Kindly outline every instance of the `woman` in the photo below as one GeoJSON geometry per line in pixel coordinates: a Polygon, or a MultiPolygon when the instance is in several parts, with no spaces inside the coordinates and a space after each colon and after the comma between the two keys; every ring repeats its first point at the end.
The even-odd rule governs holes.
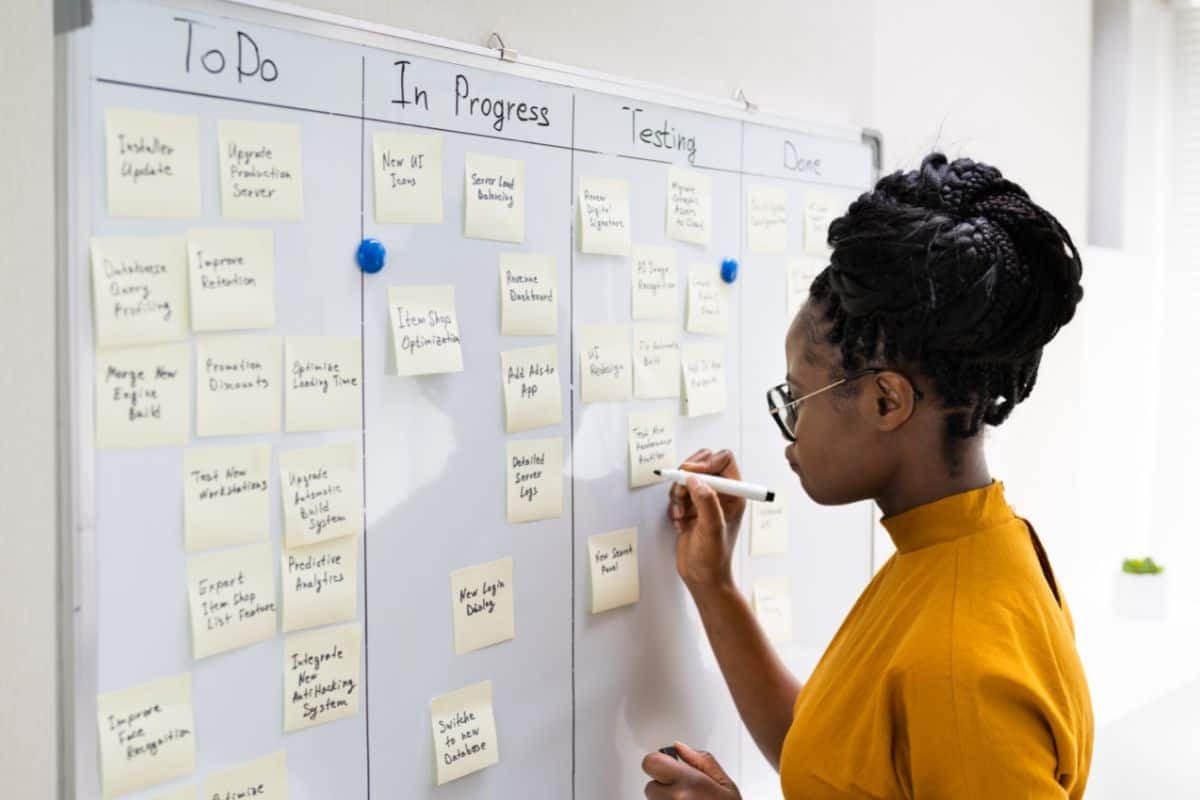
{"type": "MultiPolygon", "coordinates": [[[[807,682],[802,685],[778,659],[732,579],[731,556],[745,504],[694,481],[671,489],[669,511],[677,532],[677,570],[692,595],[740,715],[761,751],[779,772],[787,800],[834,798],[1080,798],[1085,790],[1092,749],[1093,721],[1087,684],[1076,648],[1072,619],[1035,530],[1013,512],[984,460],[982,427],[1001,424],[1034,387],[1043,348],[1072,317],[1082,296],[1080,257],[1065,228],[992,166],[931,154],[917,171],[888,175],[830,226],[831,264],[817,276],[786,337],[787,381],[769,393],[770,409],[789,442],[784,455],[812,499],[827,506],[873,498],[897,550],[860,595],[807,682]]],[[[645,758],[646,798],[739,798],[738,790],[712,756],[679,744],[680,761],[655,752],[645,758]]],[[[732,454],[700,450],[682,468],[738,478],[732,454]]]]}

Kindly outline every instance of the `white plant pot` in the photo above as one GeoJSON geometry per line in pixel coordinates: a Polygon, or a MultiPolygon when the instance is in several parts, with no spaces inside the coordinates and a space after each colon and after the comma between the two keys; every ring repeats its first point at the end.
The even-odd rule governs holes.
{"type": "Polygon", "coordinates": [[[1132,619],[1165,619],[1167,612],[1167,573],[1147,574],[1134,574],[1121,571],[1116,574],[1114,589],[1114,611],[1119,616],[1132,619]]]}

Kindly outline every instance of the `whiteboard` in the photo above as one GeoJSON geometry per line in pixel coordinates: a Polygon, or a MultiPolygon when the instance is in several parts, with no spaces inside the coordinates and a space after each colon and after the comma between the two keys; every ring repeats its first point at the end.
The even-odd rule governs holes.
{"type": "MultiPolygon", "coordinates": [[[[102,0],[91,27],[69,34],[69,234],[64,329],[69,345],[70,456],[66,469],[71,576],[65,591],[75,617],[67,638],[73,672],[67,697],[74,796],[98,798],[95,695],[181,672],[192,672],[197,757],[195,786],[208,774],[285,748],[292,798],[640,797],[642,755],[677,738],[712,751],[751,797],[778,796],[777,781],[742,728],[689,599],[674,572],[673,532],[666,520],[663,487],[628,490],[626,416],[631,410],[678,409],[678,399],[583,405],[579,398],[577,342],[582,325],[631,324],[629,258],[579,253],[575,201],[581,175],[629,181],[633,242],[675,248],[682,285],[690,265],[740,260],[725,348],[728,406],[722,415],[676,419],[679,456],[702,446],[731,446],[748,476],[776,487],[789,501],[790,548],[785,556],[749,558],[743,533],[734,565],[744,589],[759,577],[791,576],[794,632],[780,654],[804,677],[871,574],[869,506],[819,507],[806,498],[780,455],[783,443],[765,409],[764,390],[782,379],[787,256],[751,255],[745,244],[746,193],[753,186],[776,186],[787,192],[790,255],[801,255],[803,207],[809,192],[822,191],[844,205],[869,186],[877,171],[878,143],[857,130],[836,130],[746,111],[737,105],[522,58],[511,64],[490,51],[273,4],[184,3],[102,0]],[[270,335],[348,335],[362,337],[364,425],[361,431],[195,439],[190,444],[270,443],[275,466],[280,450],[353,439],[362,449],[365,533],[361,538],[358,619],[364,624],[363,705],[358,716],[289,734],[282,731],[282,636],[198,662],[190,657],[182,525],[182,447],[101,451],[93,448],[94,356],[88,253],[90,236],[180,235],[190,227],[220,227],[216,127],[221,119],[291,122],[302,128],[305,220],[270,224],[276,245],[277,323],[270,335]],[[185,221],[114,218],[106,213],[103,111],[110,106],[199,116],[203,217],[185,221]],[[558,428],[505,435],[498,352],[545,341],[499,335],[498,262],[501,251],[552,254],[559,274],[559,373],[564,376],[564,415],[558,428]],[[387,375],[387,287],[423,283],[454,284],[463,339],[463,373],[406,378],[387,375]],[[445,218],[441,225],[378,224],[373,213],[371,135],[386,130],[438,131],[443,139],[445,218]],[[497,765],[436,788],[429,699],[482,680],[492,680],[500,757],[497,765]],[[514,558],[516,638],[456,657],[449,601],[449,572],[505,556],[514,558]],[[467,151],[521,159],[527,174],[525,241],[515,245],[463,238],[463,161],[467,151]],[[562,518],[521,525],[505,523],[504,452],[507,440],[553,436],[564,438],[564,502],[562,518]],[[641,602],[596,616],[588,613],[587,537],[626,527],[638,528],[641,602]],[[667,239],[665,229],[666,173],[671,163],[702,171],[713,178],[713,239],[708,248],[667,239]],[[546,108],[549,125],[501,123],[454,103],[464,80],[474,96],[523,101],[546,108]],[[236,74],[239,31],[279,70],[275,80],[236,74]],[[363,275],[353,261],[362,237],[379,238],[388,248],[389,265],[377,275],[363,275]],[[640,121],[693,136],[695,151],[657,147],[637,136],[640,121]],[[213,47],[225,53],[230,68],[212,75],[196,58],[213,47]]],[[[278,486],[273,486],[271,546],[282,546],[278,486]]],[[[700,339],[683,331],[684,296],[680,292],[680,342],[700,339]]]]}

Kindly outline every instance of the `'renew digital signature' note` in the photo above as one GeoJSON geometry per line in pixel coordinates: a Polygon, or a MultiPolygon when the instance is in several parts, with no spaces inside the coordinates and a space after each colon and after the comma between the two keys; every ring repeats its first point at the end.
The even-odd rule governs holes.
{"type": "Polygon", "coordinates": [[[781,254],[785,252],[787,244],[787,211],[786,192],[779,188],[763,186],[751,186],[748,191],[747,210],[747,242],[750,252],[754,254],[781,254]]]}
{"type": "Polygon", "coordinates": [[[498,741],[493,706],[491,681],[484,681],[432,699],[430,708],[436,767],[436,784],[441,785],[495,764],[499,762],[498,741]]]}
{"type": "Polygon", "coordinates": [[[463,371],[461,342],[455,302],[455,287],[451,285],[438,286],[411,286],[389,287],[389,316],[392,332],[390,340],[392,374],[406,376],[463,371]]]}
{"type": "Polygon", "coordinates": [[[667,218],[666,231],[668,237],[675,240],[708,246],[711,239],[712,218],[711,205],[712,190],[710,177],[697,171],[671,167],[668,172],[667,191],[667,218]]]}
{"type": "Polygon", "coordinates": [[[750,502],[750,555],[754,557],[784,554],[787,550],[788,536],[788,524],[786,504],[782,496],[778,494],[773,502],[750,502]]]}
{"type": "Polygon", "coordinates": [[[607,255],[628,255],[630,250],[630,213],[628,180],[610,179],[582,176],[579,183],[580,252],[607,255]]]}
{"type": "Polygon", "coordinates": [[[237,447],[193,447],[185,450],[183,469],[185,550],[192,551],[263,541],[268,538],[270,514],[269,481],[271,450],[267,444],[237,447]]]}
{"type": "Polygon", "coordinates": [[[284,655],[284,732],[296,731],[356,715],[359,711],[361,691],[360,664],[362,624],[356,623],[285,636],[284,655]]]}
{"type": "Polygon", "coordinates": [[[588,549],[590,568],[591,602],[591,613],[595,614],[639,602],[639,577],[637,547],[637,528],[632,528],[588,537],[588,549]]]}
{"type": "Polygon", "coordinates": [[[634,396],[640,399],[679,397],[680,353],[677,329],[671,325],[635,325],[633,359],[634,396]]]}
{"type": "Polygon", "coordinates": [[[792,620],[790,582],[787,577],[759,579],[753,584],[752,595],[752,606],[756,617],[770,641],[780,645],[792,641],[792,620]]]}
{"type": "Polygon", "coordinates": [[[242,228],[193,229],[187,233],[187,257],[190,280],[190,295],[192,326],[195,331],[219,331],[272,328],[275,324],[275,293],[274,238],[271,230],[242,228]]]}
{"type": "Polygon", "coordinates": [[[655,469],[674,469],[678,463],[676,456],[675,423],[675,413],[660,411],[630,412],[628,419],[629,453],[629,484],[631,489],[662,482],[662,478],[654,474],[655,469]]]}
{"type": "Polygon", "coordinates": [[[465,174],[466,192],[464,237],[518,243],[524,241],[525,213],[525,165],[523,161],[467,152],[465,160],[465,174]]]}
{"type": "Polygon", "coordinates": [[[190,415],[190,350],[187,342],[143,347],[102,350],[96,354],[96,447],[104,448],[149,447],[186,444],[189,436],[190,415]]]}
{"type": "Polygon", "coordinates": [[[563,480],[562,469],[562,437],[545,439],[530,439],[508,440],[506,450],[507,522],[512,523],[521,523],[561,517],[563,480]]]}
{"type": "Polygon", "coordinates": [[[187,561],[187,578],[194,659],[199,659],[266,640],[274,636],[277,628],[277,606],[271,544],[264,543],[192,557],[187,561]]]}
{"type": "Polygon", "coordinates": [[[723,336],[727,333],[729,321],[729,303],[730,287],[721,277],[719,268],[703,264],[694,264],[689,268],[687,303],[686,331],[694,333],[723,336]]]}
{"type": "Polygon", "coordinates": [[[451,573],[451,596],[454,630],[455,652],[460,655],[512,639],[515,635],[513,561],[511,556],[494,561],[457,570],[451,573]]]}
{"type": "Polygon", "coordinates": [[[678,295],[677,254],[674,248],[643,245],[633,245],[631,257],[632,277],[632,290],[631,307],[633,320],[675,320],[678,315],[678,295]]]}
{"type": "Polygon", "coordinates": [[[93,306],[98,348],[179,341],[189,336],[188,291],[184,240],[177,237],[124,237],[120,238],[92,238],[90,247],[93,284],[93,306]]]}
{"type": "Polygon", "coordinates": [[[838,212],[836,199],[827,193],[810,191],[805,194],[804,207],[804,249],[807,254],[818,257],[827,257],[830,252],[828,244],[828,230],[830,224],[838,212]]]}
{"type": "Polygon", "coordinates": [[[136,110],[110,108],[105,111],[106,133],[106,170],[108,213],[115,217],[165,218],[178,219],[199,217],[201,208],[201,186],[199,174],[199,122],[197,116],[159,113],[136,110]]]}
{"type": "Polygon", "coordinates": [[[360,534],[363,526],[358,448],[353,442],[283,452],[279,456],[285,544],[288,549],[360,534]]]}
{"type": "Polygon", "coordinates": [[[631,393],[631,358],[628,327],[621,325],[582,326],[580,353],[581,385],[581,398],[583,403],[629,400],[631,393]]]}
{"type": "Polygon", "coordinates": [[[209,775],[203,782],[204,800],[289,800],[289,791],[285,750],[279,750],[267,756],[209,775]]]}
{"type": "Polygon", "coordinates": [[[286,430],[290,432],[360,429],[362,425],[361,339],[357,336],[290,336],[285,340],[286,360],[286,430]]]}
{"type": "Polygon", "coordinates": [[[221,335],[197,338],[196,359],[198,374],[196,393],[196,436],[218,436],[276,432],[280,430],[282,411],[282,342],[279,336],[254,336],[221,335]]]}
{"type": "Polygon", "coordinates": [[[683,407],[685,416],[692,417],[724,412],[726,405],[726,388],[724,362],[724,347],[720,344],[689,344],[684,346],[681,361],[683,384],[683,407]]]}
{"type": "Polygon", "coordinates": [[[359,537],[343,537],[331,541],[303,547],[292,548],[281,553],[281,574],[282,630],[286,632],[353,620],[357,611],[359,537]]]}
{"type": "Polygon", "coordinates": [[[294,124],[220,120],[218,124],[222,216],[227,219],[254,220],[302,220],[304,216],[301,137],[300,127],[294,124]]]}
{"type": "Polygon", "coordinates": [[[501,335],[510,336],[553,336],[557,334],[558,322],[556,265],[554,257],[550,255],[519,253],[500,253],[501,335]]]}
{"type": "Polygon", "coordinates": [[[195,762],[195,738],[190,673],[182,673],[118,691],[101,694],[97,697],[98,747],[100,759],[102,797],[106,800],[193,774],[195,762]]]}
{"type": "Polygon", "coordinates": [[[562,420],[562,405],[561,382],[558,367],[558,347],[551,345],[508,351],[500,353],[502,382],[505,402],[506,432],[513,433],[560,424],[562,420]]]}
{"type": "Polygon", "coordinates": [[[443,194],[442,137],[437,135],[385,132],[374,132],[373,137],[375,217],[377,223],[401,223],[434,224],[443,222],[443,194]]]}

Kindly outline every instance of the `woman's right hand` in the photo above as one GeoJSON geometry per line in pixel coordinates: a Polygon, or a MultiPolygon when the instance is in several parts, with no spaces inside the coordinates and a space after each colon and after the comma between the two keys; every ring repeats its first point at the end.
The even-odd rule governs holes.
{"type": "MultiPolygon", "coordinates": [[[[692,593],[732,585],[732,554],[746,503],[743,498],[719,494],[709,486],[695,479],[689,479],[687,486],[671,484],[668,513],[678,534],[676,545],[677,572],[692,593]]],[[[737,480],[742,479],[735,458],[729,450],[722,450],[715,453],[703,448],[687,458],[678,468],[686,471],[716,475],[737,480]]]]}

